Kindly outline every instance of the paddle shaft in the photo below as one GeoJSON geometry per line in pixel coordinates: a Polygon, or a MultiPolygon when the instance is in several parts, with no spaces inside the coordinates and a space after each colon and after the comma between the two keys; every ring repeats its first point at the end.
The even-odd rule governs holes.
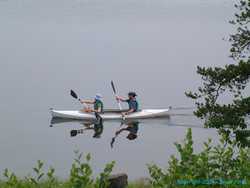
{"type": "Polygon", "coordinates": [[[84,103],[81,103],[81,100],[76,93],[72,90],[71,89],[70,94],[71,96],[76,99],[87,108],[89,107],[84,103]]]}
{"type": "MultiPolygon", "coordinates": [[[[112,139],[110,144],[111,146],[112,149],[114,144],[114,143],[119,134],[116,134],[112,139]]],[[[125,124],[125,120],[121,121],[120,127],[121,127],[125,124]]]]}
{"type": "MultiPolygon", "coordinates": [[[[114,83],[115,82],[111,81],[111,85],[114,93],[115,95],[116,98],[117,96],[117,94],[116,89],[114,85],[114,83]]],[[[119,110],[122,111],[122,109],[121,104],[119,99],[117,99],[118,107],[119,105],[119,110]]],[[[122,113],[122,120],[125,120],[125,117],[122,113]]]]}
{"type": "MultiPolygon", "coordinates": [[[[111,85],[114,93],[115,95],[116,98],[117,96],[117,94],[116,89],[114,85],[113,81],[111,81],[111,85]]],[[[122,109],[121,104],[119,100],[117,100],[118,106],[121,111],[122,109]]]]}

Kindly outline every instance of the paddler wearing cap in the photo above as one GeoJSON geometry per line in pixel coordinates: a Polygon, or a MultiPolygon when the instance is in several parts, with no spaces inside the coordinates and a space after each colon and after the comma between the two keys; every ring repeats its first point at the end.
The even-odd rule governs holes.
{"type": "Polygon", "coordinates": [[[102,95],[100,94],[96,94],[94,98],[94,100],[81,100],[79,101],[83,104],[93,104],[93,109],[89,107],[83,109],[84,112],[90,112],[103,113],[103,106],[104,106],[102,101],[101,98],[102,100],[102,95]]]}
{"type": "Polygon", "coordinates": [[[122,115],[124,116],[134,112],[137,112],[139,108],[138,106],[139,106],[137,101],[136,98],[137,94],[134,92],[129,92],[128,95],[128,99],[125,98],[120,96],[116,96],[116,99],[122,102],[127,102],[129,106],[129,110],[127,112],[123,112],[122,115]]]}

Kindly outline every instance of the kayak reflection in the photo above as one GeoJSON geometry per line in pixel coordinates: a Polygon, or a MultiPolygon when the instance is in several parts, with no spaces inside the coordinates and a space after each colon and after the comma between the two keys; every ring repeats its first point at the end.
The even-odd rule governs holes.
{"type": "Polygon", "coordinates": [[[71,137],[73,137],[79,134],[81,134],[85,132],[85,131],[92,130],[94,131],[93,138],[100,138],[102,133],[103,133],[103,122],[102,118],[97,118],[97,120],[92,122],[82,122],[82,124],[86,127],[83,129],[73,130],[72,129],[70,133],[71,137]]]}
{"type": "Polygon", "coordinates": [[[108,140],[108,144],[113,148],[117,143],[119,139],[126,139],[130,141],[134,141],[137,140],[138,136],[139,126],[143,125],[151,125],[168,126],[169,128],[174,127],[178,127],[178,126],[182,127],[203,128],[202,124],[196,124],[198,125],[193,124],[183,123],[176,123],[169,118],[146,119],[140,120],[131,120],[127,119],[122,121],[118,120],[104,120],[100,117],[98,117],[98,113],[96,117],[97,118],[90,120],[80,120],[60,118],[55,118],[55,117],[51,119],[51,127],[61,124],[71,124],[75,122],[79,125],[84,126],[79,129],[74,129],[70,131],[70,136],[73,137],[79,136],[86,132],[93,133],[90,137],[97,138],[101,138],[104,131],[104,125],[106,122],[108,127],[112,121],[112,124],[117,126],[118,127],[114,129],[109,126],[108,130],[110,130],[110,140],[108,140]]]}
{"type": "Polygon", "coordinates": [[[130,121],[126,122],[122,122],[121,127],[118,131],[115,132],[115,136],[112,139],[110,144],[112,149],[114,145],[114,143],[115,141],[119,134],[120,134],[125,131],[128,132],[127,136],[125,137],[129,140],[134,140],[138,137],[137,133],[139,128],[139,122],[137,121],[130,121]]]}
{"type": "MultiPolygon", "coordinates": [[[[73,137],[80,135],[86,132],[87,131],[92,131],[94,132],[92,137],[95,138],[100,138],[103,132],[104,128],[103,119],[99,116],[97,116],[96,120],[83,120],[85,121],[79,120],[74,120],[59,118],[52,118],[50,127],[52,127],[55,125],[59,124],[68,123],[77,122],[84,126],[84,128],[78,129],[74,129],[70,131],[70,136],[73,137]]],[[[114,136],[111,140],[111,147],[113,148],[114,143],[117,137],[123,132],[127,132],[127,134],[126,138],[129,140],[135,140],[138,136],[139,125],[139,121],[137,120],[126,120],[122,121],[114,121],[118,124],[120,124],[119,130],[115,131],[114,136]]]]}

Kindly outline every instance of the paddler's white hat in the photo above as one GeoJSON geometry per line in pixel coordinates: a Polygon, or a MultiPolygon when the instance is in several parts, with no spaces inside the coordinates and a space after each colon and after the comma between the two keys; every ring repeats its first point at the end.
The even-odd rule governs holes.
{"type": "Polygon", "coordinates": [[[102,95],[98,93],[95,95],[95,99],[98,100],[100,100],[102,97],[102,95]]]}

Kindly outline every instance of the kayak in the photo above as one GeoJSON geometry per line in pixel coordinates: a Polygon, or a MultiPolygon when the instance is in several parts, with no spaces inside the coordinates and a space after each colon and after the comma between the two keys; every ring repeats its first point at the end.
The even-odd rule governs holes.
{"type": "MultiPolygon", "coordinates": [[[[58,110],[50,109],[51,114],[53,118],[62,118],[80,120],[92,120],[96,119],[96,117],[94,113],[90,113],[84,112],[77,110],[58,110]]],[[[145,109],[137,112],[132,113],[125,116],[126,119],[143,119],[152,118],[169,117],[169,110],[171,109],[145,109]]],[[[99,114],[104,120],[119,120],[123,119],[122,115],[120,114],[125,110],[104,110],[104,112],[99,114]]]]}

